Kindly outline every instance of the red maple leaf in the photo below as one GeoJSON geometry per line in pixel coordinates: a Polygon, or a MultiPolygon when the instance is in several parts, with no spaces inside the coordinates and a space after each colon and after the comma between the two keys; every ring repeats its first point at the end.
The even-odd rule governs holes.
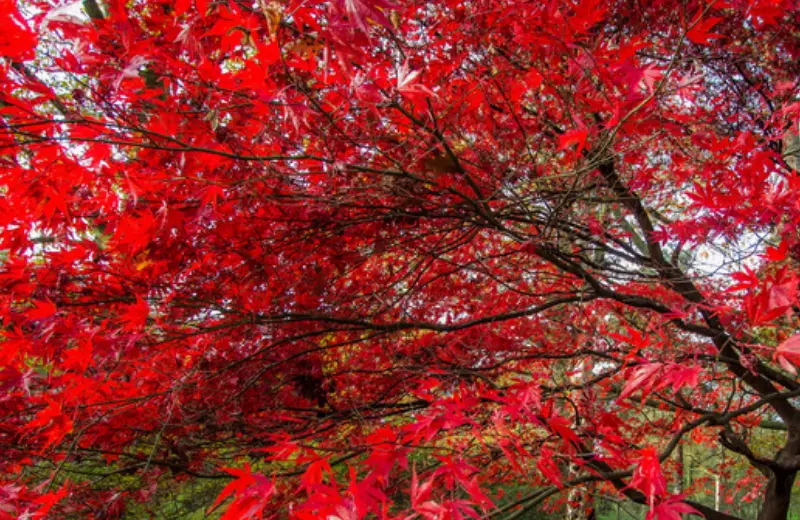
{"type": "Polygon", "coordinates": [[[37,43],[36,33],[28,28],[28,24],[17,8],[17,3],[12,0],[3,0],[0,4],[0,24],[4,28],[0,35],[0,54],[8,59],[19,60],[26,59],[32,57],[37,43]]]}
{"type": "Polygon", "coordinates": [[[66,497],[69,491],[69,486],[65,483],[58,491],[48,492],[34,499],[33,503],[41,505],[31,516],[31,518],[46,518],[50,510],[59,502],[66,497]]]}
{"type": "Polygon", "coordinates": [[[646,520],[682,520],[685,514],[702,516],[702,514],[692,507],[682,501],[683,496],[676,495],[672,495],[662,500],[647,513],[646,520]]]}
{"type": "Polygon", "coordinates": [[[56,314],[57,308],[55,304],[48,300],[43,301],[33,301],[34,308],[25,312],[25,314],[29,319],[36,320],[42,320],[50,317],[56,314]]]}
{"type": "Polygon", "coordinates": [[[137,295],[136,299],[136,303],[125,307],[125,311],[120,315],[119,319],[123,323],[126,330],[132,331],[141,329],[146,323],[149,316],[150,310],[148,303],[140,296],[137,295]]]}
{"type": "Polygon", "coordinates": [[[47,406],[37,413],[34,418],[25,425],[25,430],[31,432],[36,432],[44,438],[44,448],[54,445],[60,442],[65,436],[73,431],[73,420],[63,412],[61,403],[51,400],[47,400],[47,406]]]}
{"type": "Polygon", "coordinates": [[[245,464],[244,469],[232,468],[220,468],[237,478],[224,487],[209,510],[215,509],[227,498],[233,495],[234,499],[227,508],[222,518],[226,520],[247,519],[256,517],[261,518],[261,514],[275,492],[274,481],[271,481],[261,474],[253,473],[249,464],[245,464]]]}
{"type": "Polygon", "coordinates": [[[723,35],[711,32],[709,31],[723,19],[715,16],[701,21],[696,21],[691,29],[687,32],[686,37],[693,42],[702,45],[709,45],[712,39],[720,38],[723,35]]]}
{"type": "Polygon", "coordinates": [[[800,334],[796,334],[782,342],[775,350],[774,357],[780,364],[785,369],[793,374],[797,373],[796,367],[800,365],[800,334]]]}
{"type": "Polygon", "coordinates": [[[560,135],[558,140],[559,146],[558,145],[559,150],[563,150],[567,149],[573,145],[577,145],[576,151],[578,154],[584,150],[588,136],[588,129],[581,120],[577,120],[577,128],[569,130],[560,135]]]}
{"type": "Polygon", "coordinates": [[[635,488],[644,493],[651,509],[653,509],[656,502],[663,496],[666,491],[666,480],[661,469],[661,465],[656,452],[654,448],[646,448],[639,451],[639,456],[633,476],[630,483],[631,487],[635,488]]]}

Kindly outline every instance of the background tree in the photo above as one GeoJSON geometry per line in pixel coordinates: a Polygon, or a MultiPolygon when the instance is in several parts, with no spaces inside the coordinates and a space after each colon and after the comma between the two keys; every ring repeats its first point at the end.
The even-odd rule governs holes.
{"type": "Polygon", "coordinates": [[[520,518],[535,507],[583,509],[585,492],[643,504],[660,519],[695,513],[714,520],[737,517],[675,494],[677,447],[689,441],[720,447],[752,466],[762,520],[786,519],[800,456],[796,265],[800,253],[798,175],[784,146],[800,113],[800,10],[792,0],[494,2],[487,0],[176,1],[118,0],[66,4],[2,1],[0,183],[2,346],[0,380],[0,515],[113,518],[138,509],[183,482],[221,492],[202,506],[234,518],[490,517],[520,518]],[[760,424],[786,433],[767,445],[757,438],[760,424]]]}

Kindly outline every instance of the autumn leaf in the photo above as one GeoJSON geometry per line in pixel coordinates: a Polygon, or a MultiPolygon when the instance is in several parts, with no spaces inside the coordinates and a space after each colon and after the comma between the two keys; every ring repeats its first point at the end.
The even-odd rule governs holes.
{"type": "Polygon", "coordinates": [[[773,247],[771,246],[767,247],[764,257],[771,262],[781,262],[785,260],[788,254],[788,245],[787,241],[781,241],[778,247],[773,247]]]}
{"type": "Polygon", "coordinates": [[[647,362],[635,368],[623,387],[619,397],[620,400],[627,399],[638,391],[642,393],[642,401],[649,394],[671,386],[674,392],[684,387],[694,388],[698,384],[699,372],[699,367],[690,367],[675,363],[647,362]]]}
{"type": "Polygon", "coordinates": [[[150,312],[150,308],[148,304],[144,299],[137,295],[136,299],[136,303],[126,306],[124,311],[119,318],[121,322],[127,330],[133,331],[138,330],[145,326],[150,312]]]}
{"type": "Polygon", "coordinates": [[[43,447],[47,448],[59,443],[64,437],[73,431],[73,420],[63,412],[62,404],[53,400],[48,400],[47,406],[37,413],[34,418],[25,425],[25,430],[29,432],[38,432],[44,439],[43,447]]]}
{"type": "Polygon", "coordinates": [[[25,19],[18,10],[16,1],[10,0],[1,0],[0,5],[0,19],[3,30],[0,34],[0,55],[10,59],[19,60],[32,57],[37,41],[36,35],[28,26],[25,19]]]}
{"type": "Polygon", "coordinates": [[[224,195],[225,191],[221,186],[215,185],[210,185],[205,191],[201,200],[201,204],[204,206],[212,206],[213,209],[216,210],[218,204],[221,199],[224,199],[224,195]]]}
{"type": "Polygon", "coordinates": [[[430,96],[434,95],[432,91],[418,82],[418,79],[421,71],[417,70],[411,70],[407,60],[396,71],[397,81],[396,85],[397,91],[406,96],[417,96],[419,95],[430,96]]]}
{"type": "Polygon", "coordinates": [[[212,505],[210,510],[214,509],[231,495],[240,493],[256,483],[248,462],[243,469],[233,468],[220,468],[224,471],[237,478],[227,484],[218,495],[216,500],[212,505]]]}
{"type": "Polygon", "coordinates": [[[93,348],[90,341],[85,341],[74,348],[66,350],[64,353],[64,360],[63,364],[66,370],[74,370],[79,373],[85,372],[88,367],[94,363],[93,356],[93,348]]]}
{"type": "Polygon", "coordinates": [[[361,517],[365,516],[368,512],[373,510],[383,502],[387,498],[384,492],[376,485],[378,483],[372,478],[368,478],[359,482],[356,473],[355,468],[349,466],[350,480],[347,491],[353,498],[354,503],[357,515],[361,517]]]}
{"type": "Polygon", "coordinates": [[[559,150],[564,150],[569,148],[574,145],[577,145],[576,151],[579,153],[583,151],[588,137],[588,130],[582,122],[578,120],[577,124],[578,124],[577,128],[572,129],[565,132],[559,136],[559,150]]]}
{"type": "Polygon", "coordinates": [[[50,317],[56,314],[57,308],[55,304],[48,300],[42,301],[33,301],[34,308],[25,312],[25,315],[32,320],[42,320],[50,317]]]}
{"type": "Polygon", "coordinates": [[[642,389],[642,398],[652,391],[653,387],[658,383],[656,377],[664,367],[663,363],[654,362],[643,364],[635,369],[632,376],[626,382],[620,394],[620,399],[625,399],[629,397],[637,391],[642,389]]]}
{"type": "Polygon", "coordinates": [[[57,491],[49,492],[42,495],[33,500],[34,504],[38,504],[41,506],[32,514],[31,518],[46,518],[51,509],[59,502],[66,497],[69,491],[69,485],[65,484],[57,491]]]}
{"type": "Polygon", "coordinates": [[[666,480],[662,472],[661,465],[654,448],[646,448],[639,451],[639,457],[630,484],[634,488],[644,493],[646,497],[651,510],[655,507],[655,503],[663,496],[666,491],[666,480]]]}
{"type": "Polygon", "coordinates": [[[702,514],[692,507],[682,501],[683,496],[675,495],[671,495],[661,501],[647,513],[646,520],[682,520],[685,514],[702,516],[702,514]]]}
{"type": "Polygon", "coordinates": [[[215,509],[227,498],[233,495],[234,499],[228,506],[221,518],[227,520],[233,520],[255,518],[261,518],[263,511],[275,492],[275,482],[258,473],[253,473],[249,464],[245,464],[244,469],[230,468],[221,469],[237,478],[224,487],[209,510],[215,509]]]}
{"type": "Polygon", "coordinates": [[[761,325],[774,320],[784,314],[789,315],[798,298],[798,281],[796,275],[783,268],[774,275],[760,285],[759,289],[753,291],[744,298],[744,306],[752,325],[761,325]]]}
{"type": "Polygon", "coordinates": [[[324,474],[327,474],[332,481],[334,478],[334,473],[328,461],[324,458],[320,458],[309,464],[309,465],[301,478],[301,488],[306,490],[309,493],[313,493],[317,487],[323,483],[324,479],[324,474]]]}
{"type": "Polygon", "coordinates": [[[753,289],[758,286],[759,279],[756,273],[745,265],[744,270],[740,272],[735,272],[730,275],[737,283],[728,288],[726,292],[734,292],[753,289]]]}
{"type": "Polygon", "coordinates": [[[416,511],[424,510],[429,507],[433,503],[429,500],[433,489],[433,480],[432,478],[420,483],[415,466],[412,469],[411,492],[410,494],[411,498],[412,508],[416,511]]]}
{"type": "Polygon", "coordinates": [[[796,366],[800,366],[800,334],[795,334],[781,343],[776,349],[774,355],[774,359],[778,361],[781,366],[789,372],[793,374],[797,374],[796,366]]]}
{"type": "Polygon", "coordinates": [[[548,448],[543,448],[536,463],[537,468],[543,476],[549,480],[553,484],[560,488],[563,486],[563,477],[562,473],[554,459],[554,454],[552,450],[548,448]]]}
{"type": "Polygon", "coordinates": [[[712,39],[720,38],[723,35],[711,32],[709,31],[723,19],[715,16],[701,21],[696,21],[691,29],[687,32],[686,37],[694,43],[702,45],[709,45],[712,39]]]}
{"type": "Polygon", "coordinates": [[[797,279],[793,276],[788,276],[778,283],[770,287],[768,301],[765,311],[769,312],[784,311],[792,307],[797,301],[798,294],[797,285],[797,279]]]}

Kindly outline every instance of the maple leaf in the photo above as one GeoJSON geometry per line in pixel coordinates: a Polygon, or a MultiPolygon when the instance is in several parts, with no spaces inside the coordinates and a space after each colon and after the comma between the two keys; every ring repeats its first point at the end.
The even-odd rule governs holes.
{"type": "Polygon", "coordinates": [[[697,44],[704,45],[709,45],[712,39],[720,38],[722,35],[716,33],[712,33],[709,31],[723,19],[715,16],[701,21],[696,21],[691,29],[686,33],[686,37],[691,41],[697,44]]]}
{"type": "Polygon", "coordinates": [[[797,301],[798,294],[797,285],[797,280],[794,275],[790,275],[782,279],[777,280],[776,283],[769,288],[767,305],[765,309],[766,312],[780,312],[790,309],[797,301]]]}
{"type": "Polygon", "coordinates": [[[425,510],[433,503],[429,501],[433,488],[434,479],[432,478],[420,484],[415,465],[412,469],[411,494],[410,492],[412,507],[415,511],[425,510]]]}
{"type": "Polygon", "coordinates": [[[666,480],[661,469],[661,465],[654,448],[646,448],[639,451],[639,456],[635,470],[630,483],[631,487],[635,488],[644,493],[652,510],[656,501],[666,493],[666,480]]]}
{"type": "Polygon", "coordinates": [[[122,70],[116,77],[113,83],[113,87],[115,90],[119,90],[122,84],[125,79],[132,79],[140,77],[140,69],[148,63],[147,57],[139,55],[131,58],[130,60],[122,70]]]}
{"type": "Polygon", "coordinates": [[[22,389],[29,393],[29,383],[34,373],[32,369],[24,373],[20,372],[17,368],[11,366],[0,367],[0,393],[6,394],[13,390],[22,389]]]}
{"type": "Polygon", "coordinates": [[[471,478],[470,480],[461,482],[464,489],[468,494],[472,503],[476,504],[485,509],[489,509],[495,506],[492,501],[483,491],[477,475],[471,478]]]}
{"type": "Polygon", "coordinates": [[[64,351],[64,368],[68,370],[74,370],[79,373],[85,372],[89,365],[94,364],[93,355],[93,348],[90,341],[87,341],[74,348],[64,351]]]}
{"type": "Polygon", "coordinates": [[[658,382],[656,377],[664,367],[664,363],[655,362],[643,364],[635,369],[632,377],[628,378],[619,396],[621,400],[629,397],[638,390],[643,390],[642,395],[642,400],[647,395],[658,382]]]}
{"type": "Polygon", "coordinates": [[[748,267],[744,265],[744,271],[731,273],[731,276],[737,283],[728,288],[726,292],[734,292],[753,289],[759,284],[759,279],[756,273],[748,267]]]}
{"type": "Polygon", "coordinates": [[[420,72],[419,70],[411,70],[407,61],[396,69],[397,82],[396,85],[397,90],[402,94],[410,96],[418,95],[422,94],[431,96],[434,94],[428,88],[422,85],[417,82],[420,72]]]}
{"type": "Polygon", "coordinates": [[[1,0],[0,5],[0,24],[4,28],[0,36],[0,55],[10,59],[19,60],[31,57],[37,44],[37,38],[35,33],[28,28],[25,18],[20,13],[14,0],[1,0]]]}
{"type": "Polygon", "coordinates": [[[682,520],[684,514],[703,516],[702,514],[692,507],[682,501],[683,496],[676,495],[672,495],[662,500],[647,513],[646,520],[682,520]]]}
{"type": "Polygon", "coordinates": [[[292,441],[290,436],[286,433],[279,435],[274,439],[274,444],[265,448],[261,448],[257,451],[272,453],[268,458],[270,460],[274,460],[279,461],[284,460],[288,460],[292,457],[301,449],[298,443],[292,441]]]}
{"type": "Polygon", "coordinates": [[[133,255],[145,249],[149,245],[153,235],[157,229],[157,224],[156,220],[152,214],[147,211],[139,215],[120,220],[111,242],[119,249],[133,255]]]}
{"type": "Polygon", "coordinates": [[[379,505],[387,498],[381,489],[375,486],[375,478],[368,478],[358,482],[356,471],[351,465],[349,468],[350,478],[350,483],[346,491],[352,496],[357,516],[360,518],[364,516],[370,511],[374,510],[379,505]]]}
{"type": "Polygon", "coordinates": [[[362,0],[337,0],[337,4],[343,4],[344,10],[349,16],[353,24],[364,32],[368,32],[367,21],[370,20],[375,22],[387,29],[392,30],[391,23],[384,14],[382,10],[391,7],[392,4],[383,0],[375,0],[366,2],[362,0]]]}
{"type": "Polygon", "coordinates": [[[545,446],[540,452],[536,465],[540,472],[546,478],[553,484],[560,488],[563,486],[563,475],[557,464],[553,458],[554,452],[545,446]]]}
{"type": "Polygon", "coordinates": [[[762,29],[767,26],[774,25],[788,12],[782,7],[781,3],[770,0],[754,0],[750,2],[749,19],[757,29],[762,29]]]}
{"type": "Polygon", "coordinates": [[[774,357],[780,364],[786,370],[793,374],[797,374],[796,366],[800,366],[800,334],[795,334],[781,343],[775,350],[774,357]]]}
{"type": "Polygon", "coordinates": [[[46,493],[33,500],[34,504],[39,504],[40,506],[31,516],[31,518],[45,518],[50,510],[59,502],[66,497],[70,487],[66,484],[57,491],[46,493]]]}
{"type": "Polygon", "coordinates": [[[408,449],[403,447],[397,438],[397,433],[388,428],[382,428],[377,430],[369,436],[367,440],[371,445],[371,451],[369,456],[365,459],[365,463],[370,469],[370,475],[378,481],[386,482],[394,466],[398,463],[402,466],[406,466],[408,449]]]}
{"type": "Polygon", "coordinates": [[[547,419],[547,426],[566,443],[577,445],[580,441],[580,440],[573,430],[571,422],[566,417],[555,416],[547,419]]]}
{"type": "Polygon", "coordinates": [[[245,519],[256,517],[261,517],[261,513],[268,503],[275,492],[275,482],[269,480],[263,475],[252,472],[250,465],[246,463],[244,469],[232,468],[220,468],[237,478],[223,488],[213,505],[209,508],[209,512],[215,509],[227,498],[234,494],[234,499],[228,507],[221,518],[226,520],[245,519]]]}
{"type": "Polygon", "coordinates": [[[136,303],[125,307],[125,312],[121,314],[119,318],[126,330],[134,331],[144,327],[149,316],[150,309],[148,303],[137,294],[136,303]]]}
{"type": "Polygon", "coordinates": [[[216,185],[211,185],[206,189],[200,202],[204,206],[211,205],[215,211],[218,204],[221,199],[224,199],[224,195],[225,191],[223,187],[216,185]]]}
{"type": "Polygon", "coordinates": [[[751,323],[755,325],[760,325],[771,321],[784,314],[790,315],[792,308],[798,299],[797,276],[783,268],[769,279],[765,281],[761,290],[747,295],[744,299],[744,306],[751,323]]]}
{"type": "Polygon", "coordinates": [[[63,413],[61,403],[49,399],[47,406],[37,413],[33,419],[26,424],[25,430],[30,431],[40,430],[39,433],[45,438],[44,448],[54,445],[61,441],[65,436],[73,431],[73,422],[68,416],[63,413]]]}
{"type": "Polygon", "coordinates": [[[579,153],[583,151],[588,137],[588,129],[579,119],[577,122],[578,127],[565,132],[559,136],[559,150],[565,150],[573,145],[577,144],[576,152],[579,153]]]}
{"type": "Polygon", "coordinates": [[[633,376],[627,379],[618,399],[624,400],[641,389],[643,401],[648,394],[672,385],[674,392],[685,386],[693,388],[697,386],[700,369],[696,367],[689,367],[674,363],[648,362],[641,365],[633,370],[633,376]]]}
{"type": "Polygon", "coordinates": [[[647,347],[650,343],[650,339],[647,334],[636,329],[626,325],[625,328],[628,335],[612,333],[608,335],[615,339],[631,344],[634,348],[636,352],[647,347]]]}
{"type": "Polygon", "coordinates": [[[767,247],[765,254],[763,255],[768,261],[773,262],[781,262],[787,258],[788,252],[788,244],[785,240],[780,243],[778,247],[767,247]]]}
{"type": "Polygon", "coordinates": [[[50,317],[56,314],[57,308],[55,304],[48,300],[43,301],[33,301],[34,308],[25,312],[25,314],[29,319],[36,320],[42,320],[50,317]]]}
{"type": "Polygon", "coordinates": [[[322,483],[324,479],[324,473],[328,474],[329,478],[333,481],[334,477],[333,471],[327,459],[323,458],[319,458],[310,464],[304,473],[301,478],[301,488],[306,490],[309,493],[313,493],[322,483]]]}
{"type": "Polygon", "coordinates": [[[407,441],[412,443],[427,442],[434,438],[444,427],[444,420],[436,414],[429,413],[418,417],[416,421],[406,426],[404,429],[407,433],[407,441]]]}

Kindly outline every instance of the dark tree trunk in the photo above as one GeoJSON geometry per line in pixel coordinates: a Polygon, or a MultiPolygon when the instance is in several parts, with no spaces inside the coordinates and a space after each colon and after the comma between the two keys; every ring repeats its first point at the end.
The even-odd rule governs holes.
{"type": "Polygon", "coordinates": [[[786,442],[782,449],[776,455],[764,497],[764,501],[758,516],[758,520],[787,520],[790,506],[793,485],[798,471],[800,459],[800,434],[798,424],[789,426],[786,442]]]}
{"type": "Polygon", "coordinates": [[[787,520],[790,506],[792,488],[796,476],[796,472],[776,472],[770,477],[764,497],[764,501],[758,516],[758,520],[787,520]]]}

